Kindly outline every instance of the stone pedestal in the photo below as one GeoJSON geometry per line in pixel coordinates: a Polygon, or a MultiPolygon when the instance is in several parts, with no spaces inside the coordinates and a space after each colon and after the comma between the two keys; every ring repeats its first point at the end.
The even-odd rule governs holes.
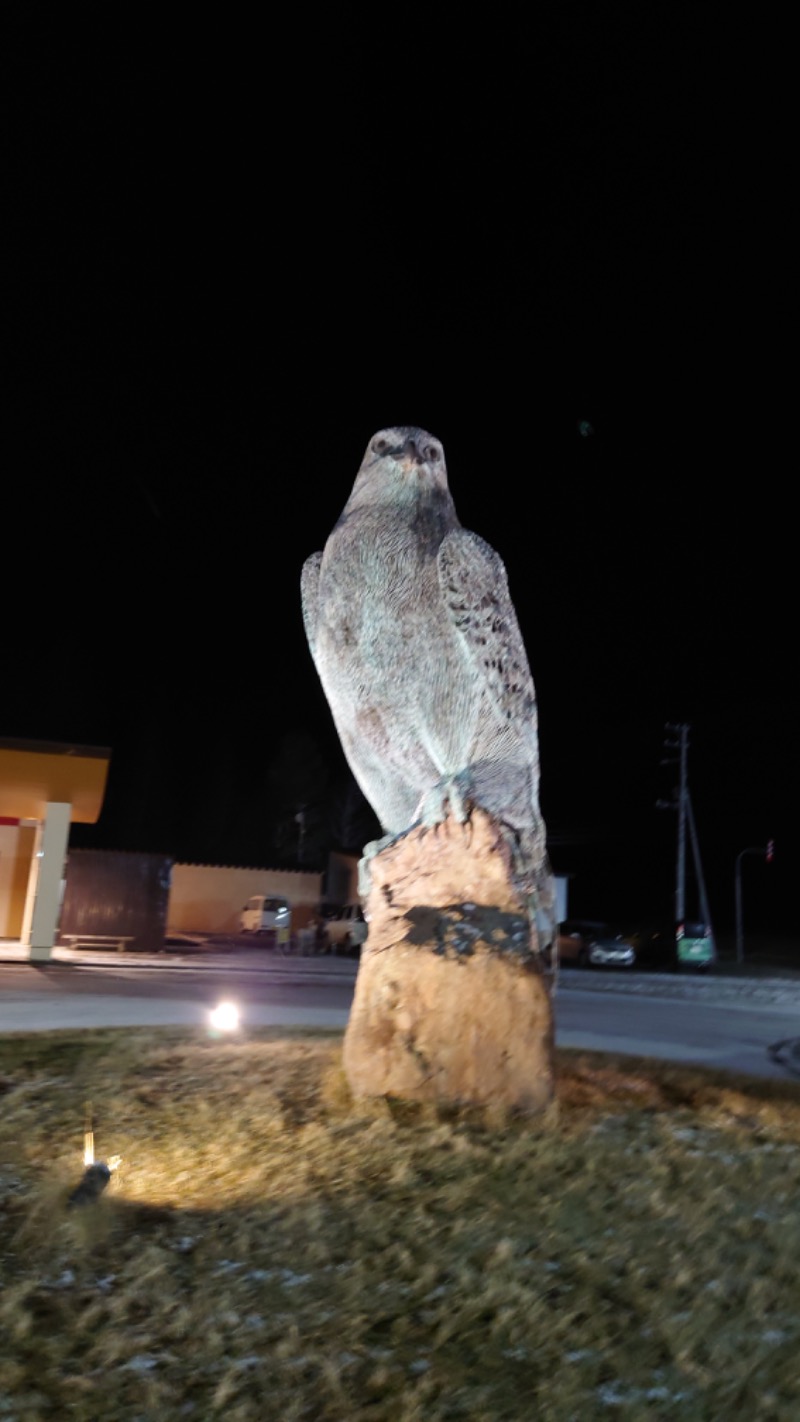
{"type": "Polygon", "coordinates": [[[502,826],[478,809],[466,825],[449,819],[435,830],[414,830],[381,852],[371,863],[371,887],[365,906],[370,933],[362,951],[353,1004],[344,1040],[344,1070],[355,1097],[385,1096],[464,1105],[490,1105],[528,1112],[541,1110],[552,1100],[554,1028],[550,987],[537,950],[536,929],[513,884],[511,849],[502,826]]]}

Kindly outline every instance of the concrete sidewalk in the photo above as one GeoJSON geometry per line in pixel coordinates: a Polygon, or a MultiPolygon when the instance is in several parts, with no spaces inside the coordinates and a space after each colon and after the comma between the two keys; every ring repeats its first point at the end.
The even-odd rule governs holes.
{"type": "MultiPolygon", "coordinates": [[[[358,959],[328,954],[303,955],[298,952],[283,954],[279,950],[233,945],[227,948],[215,943],[188,939],[182,944],[174,943],[157,953],[149,952],[88,949],[72,949],[56,945],[49,960],[37,960],[34,966],[68,965],[83,969],[102,968],[120,969],[157,967],[163,970],[203,970],[299,976],[353,980],[358,970],[358,959]]],[[[31,964],[29,950],[17,940],[0,939],[0,963],[31,964]]]]}

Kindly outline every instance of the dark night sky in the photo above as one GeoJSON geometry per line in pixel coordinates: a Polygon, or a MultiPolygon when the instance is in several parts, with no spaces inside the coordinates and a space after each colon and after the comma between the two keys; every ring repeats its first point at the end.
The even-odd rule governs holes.
{"type": "Polygon", "coordinates": [[[797,852],[794,519],[788,487],[789,410],[773,329],[787,264],[782,186],[774,187],[711,38],[633,18],[571,21],[549,34],[467,31],[442,39],[343,32],[271,35],[246,28],[104,37],[70,28],[23,38],[17,53],[9,216],[16,256],[10,278],[8,411],[0,528],[6,573],[0,735],[111,746],[108,801],[97,828],[75,832],[82,844],[170,852],[181,858],[268,863],[260,826],[267,774],[287,734],[312,736],[334,780],[344,766],[302,631],[298,585],[303,558],[321,546],[344,505],[370,435],[386,424],[422,424],[443,442],[458,516],[503,556],[539,695],[542,798],[556,869],[574,870],[574,912],[661,914],[673,883],[674,818],[653,808],[672,780],[660,763],[666,721],[691,724],[690,783],[712,909],[720,925],[732,919],[735,854],[775,838],[775,863],[746,863],[748,909],[776,928],[791,929],[789,887],[797,852]]]}

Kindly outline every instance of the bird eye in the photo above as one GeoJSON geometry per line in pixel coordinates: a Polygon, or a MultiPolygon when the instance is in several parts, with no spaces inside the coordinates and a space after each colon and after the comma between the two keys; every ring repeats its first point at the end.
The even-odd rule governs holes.
{"type": "Polygon", "coordinates": [[[376,454],[381,455],[385,454],[391,446],[388,440],[384,438],[378,438],[373,441],[373,450],[376,454]]]}
{"type": "Polygon", "coordinates": [[[436,462],[440,458],[441,452],[438,446],[432,443],[429,443],[424,446],[423,453],[423,457],[426,462],[436,462]]]}

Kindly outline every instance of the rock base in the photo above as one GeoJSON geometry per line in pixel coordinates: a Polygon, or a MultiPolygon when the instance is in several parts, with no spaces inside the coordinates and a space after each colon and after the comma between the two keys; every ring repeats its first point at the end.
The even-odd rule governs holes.
{"type": "Polygon", "coordinates": [[[370,864],[371,886],[365,907],[370,933],[362,951],[354,999],[344,1041],[344,1070],[355,1097],[385,1096],[458,1105],[486,1105],[527,1112],[543,1110],[554,1094],[554,1026],[549,981],[543,970],[534,924],[513,885],[511,850],[505,829],[480,810],[464,826],[450,819],[435,830],[414,830],[384,849],[370,864]]]}

